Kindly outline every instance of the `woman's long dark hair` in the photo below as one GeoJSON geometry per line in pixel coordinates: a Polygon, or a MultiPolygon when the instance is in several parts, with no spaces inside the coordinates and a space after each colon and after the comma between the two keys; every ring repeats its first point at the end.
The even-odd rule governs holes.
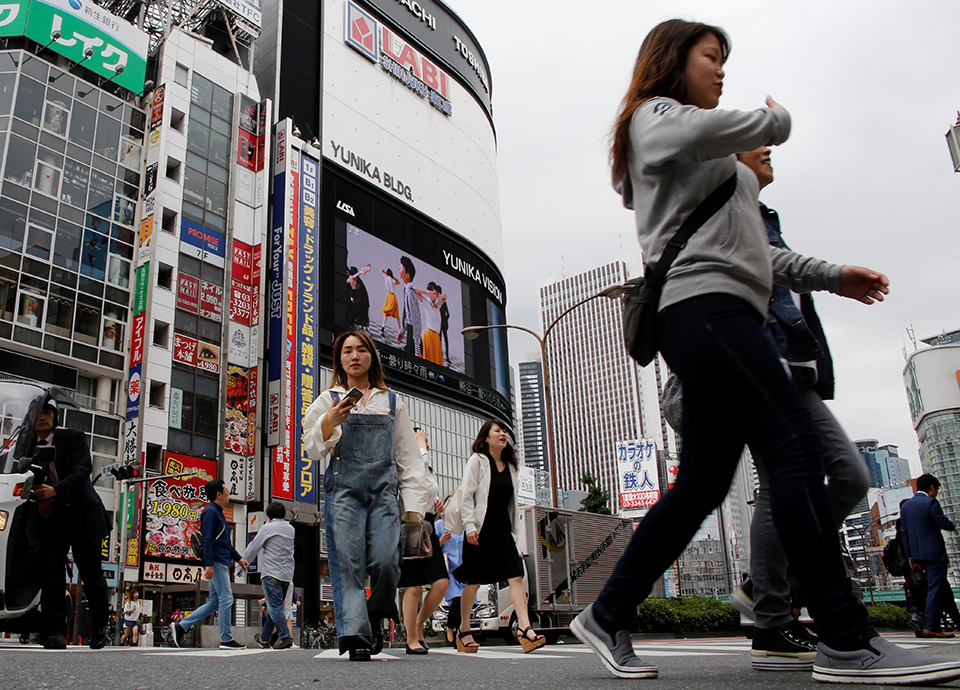
{"type": "Polygon", "coordinates": [[[613,128],[610,155],[613,182],[619,182],[626,176],[629,156],[629,126],[633,115],[645,101],[658,96],[669,97],[684,103],[687,96],[683,76],[690,50],[707,33],[713,33],[720,43],[722,58],[725,63],[730,51],[730,42],[725,32],[719,27],[672,18],[658,25],[647,34],[639,50],[629,88],[622,102],[613,128]]]}
{"type": "Polygon", "coordinates": [[[346,389],[348,381],[347,375],[342,366],[341,357],[342,349],[346,339],[352,336],[360,340],[371,354],[371,364],[368,375],[370,386],[384,390],[388,389],[385,379],[381,362],[374,342],[367,333],[360,331],[347,331],[340,334],[336,339],[333,346],[333,374],[331,386],[338,385],[346,389]]]}
{"type": "MultiPolygon", "coordinates": [[[[487,439],[493,426],[497,426],[502,428],[501,424],[495,420],[488,420],[481,428],[472,446],[472,452],[482,454],[491,458],[487,439]]],[[[501,453],[501,459],[506,464],[511,466],[516,469],[518,465],[515,451],[508,437],[508,441],[506,446],[501,453]]]]}

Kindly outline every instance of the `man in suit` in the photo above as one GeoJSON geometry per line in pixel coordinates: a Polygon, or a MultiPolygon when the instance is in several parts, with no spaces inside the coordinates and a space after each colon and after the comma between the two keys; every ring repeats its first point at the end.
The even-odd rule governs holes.
{"type": "Polygon", "coordinates": [[[108,594],[101,563],[101,544],[108,531],[103,505],[91,482],[92,462],[85,435],[77,430],[57,428],[59,410],[55,400],[47,399],[36,418],[34,448],[52,446],[56,452],[55,460],[46,467],[43,483],[33,489],[40,518],[41,549],[45,560],[41,597],[41,638],[45,648],[52,649],[66,649],[65,566],[68,552],[72,546],[73,557],[87,596],[93,632],[89,645],[94,649],[101,649],[107,642],[105,632],[108,615],[108,594]]]}
{"type": "Polygon", "coordinates": [[[904,549],[912,569],[922,569],[926,571],[928,588],[925,610],[925,623],[920,635],[924,637],[955,637],[951,634],[939,631],[942,612],[948,605],[947,597],[954,597],[947,579],[947,557],[942,530],[956,530],[955,524],[945,516],[936,498],[941,484],[932,474],[925,474],[917,479],[917,493],[901,506],[901,527],[904,549]]]}

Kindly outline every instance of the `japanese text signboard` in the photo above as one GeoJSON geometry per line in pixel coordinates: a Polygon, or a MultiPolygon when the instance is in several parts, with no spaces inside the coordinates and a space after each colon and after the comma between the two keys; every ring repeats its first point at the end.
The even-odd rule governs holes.
{"type": "Polygon", "coordinates": [[[308,504],[316,504],[316,475],[314,463],[307,453],[303,438],[302,422],[307,409],[314,400],[317,387],[316,374],[316,355],[315,351],[318,309],[317,300],[317,196],[319,181],[319,162],[303,154],[301,159],[299,231],[298,252],[298,272],[297,337],[298,343],[296,368],[297,372],[295,418],[296,434],[291,444],[291,450],[297,462],[297,500],[308,504]]]}
{"type": "Polygon", "coordinates": [[[41,45],[46,46],[75,63],[83,63],[86,68],[137,94],[143,92],[148,48],[148,36],[124,19],[111,13],[91,0],[8,0],[0,6],[0,36],[26,36],[41,45]],[[54,40],[55,32],[60,35],[54,40]]]}
{"type": "Polygon", "coordinates": [[[657,449],[652,439],[639,439],[617,442],[616,447],[620,497],[621,515],[625,515],[629,512],[648,508],[656,503],[660,497],[657,457],[657,449]]]}
{"type": "Polygon", "coordinates": [[[146,532],[144,556],[148,558],[163,558],[195,560],[190,545],[190,535],[200,529],[200,514],[208,502],[203,491],[204,485],[217,477],[218,469],[216,461],[197,458],[166,452],[162,474],[187,473],[182,479],[160,479],[148,482],[146,508],[146,532]]]}

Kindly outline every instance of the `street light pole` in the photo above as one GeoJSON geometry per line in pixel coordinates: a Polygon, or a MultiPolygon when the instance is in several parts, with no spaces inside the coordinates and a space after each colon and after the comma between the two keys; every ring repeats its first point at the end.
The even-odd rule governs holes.
{"type": "Polygon", "coordinates": [[[508,324],[499,324],[483,326],[470,326],[462,329],[461,334],[468,340],[476,339],[480,333],[487,330],[502,329],[513,329],[522,331],[531,335],[536,339],[540,347],[541,355],[541,365],[544,382],[544,395],[548,450],[548,458],[551,487],[552,507],[558,507],[557,492],[557,473],[552,410],[552,391],[550,381],[550,372],[546,344],[552,330],[560,320],[575,309],[590,301],[599,297],[605,297],[611,299],[617,299],[624,293],[624,285],[616,284],[603,289],[597,293],[582,299],[566,309],[547,326],[542,337],[536,332],[526,327],[508,324]]]}

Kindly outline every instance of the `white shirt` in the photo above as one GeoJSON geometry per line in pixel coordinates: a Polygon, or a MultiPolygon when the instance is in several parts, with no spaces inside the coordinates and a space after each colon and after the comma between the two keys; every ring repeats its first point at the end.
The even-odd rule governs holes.
{"type": "MultiPolygon", "coordinates": [[[[412,511],[424,516],[428,511],[427,496],[428,486],[419,445],[408,412],[398,395],[394,420],[394,459],[399,477],[401,502],[404,512],[412,511]]],[[[330,454],[339,442],[342,432],[340,425],[335,426],[329,439],[323,440],[322,422],[327,412],[333,405],[332,391],[338,392],[341,402],[347,391],[338,385],[322,392],[306,411],[303,424],[303,440],[309,456],[317,463],[319,474],[325,471],[330,454]]],[[[366,414],[389,415],[390,410],[388,390],[374,388],[365,405],[361,402],[352,414],[366,414]]]]}
{"type": "Polygon", "coordinates": [[[124,620],[131,621],[138,621],[142,611],[142,601],[138,599],[139,600],[129,600],[124,605],[124,620]]]}
{"type": "Polygon", "coordinates": [[[428,297],[426,301],[427,307],[424,311],[424,328],[432,331],[438,333],[440,332],[440,316],[438,304],[428,297]]]}

